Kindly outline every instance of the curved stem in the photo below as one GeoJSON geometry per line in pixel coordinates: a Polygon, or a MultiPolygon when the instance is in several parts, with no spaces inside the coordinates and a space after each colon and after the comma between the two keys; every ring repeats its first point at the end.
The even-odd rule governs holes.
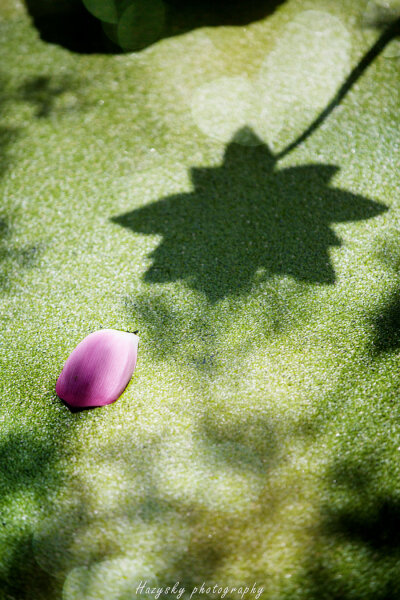
{"type": "Polygon", "coordinates": [[[398,19],[387,28],[374,44],[366,53],[361,60],[353,69],[334,97],[324,110],[320,113],[316,119],[295,141],[291,143],[279,153],[275,155],[277,160],[281,159],[292,151],[314,133],[335,108],[340,103],[350,90],[351,88],[363,74],[379,54],[383,51],[387,44],[400,34],[400,19],[398,19]]]}

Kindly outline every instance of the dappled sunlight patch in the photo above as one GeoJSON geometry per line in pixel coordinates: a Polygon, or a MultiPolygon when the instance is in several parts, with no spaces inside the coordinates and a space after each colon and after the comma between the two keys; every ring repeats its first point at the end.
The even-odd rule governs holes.
{"type": "Polygon", "coordinates": [[[190,435],[175,436],[173,441],[163,447],[158,468],[158,477],[165,497],[189,504],[195,504],[200,507],[219,512],[239,514],[247,510],[249,503],[254,500],[258,485],[257,477],[250,472],[240,472],[226,464],[226,469],[218,469],[219,463],[218,458],[211,453],[206,454],[190,437],[190,435]]]}
{"type": "Polygon", "coordinates": [[[240,411],[269,409],[276,419],[282,419],[282,423],[314,414],[324,397],[341,377],[341,373],[357,354],[361,354],[368,335],[368,324],[364,308],[353,307],[362,314],[364,309],[364,322],[355,329],[353,316],[346,314],[346,299],[336,294],[339,305],[332,308],[332,313],[328,318],[326,310],[321,313],[321,303],[326,295],[322,292],[308,298],[305,307],[304,320],[293,320],[292,327],[285,326],[268,337],[262,338],[263,326],[248,330],[239,317],[233,327],[233,331],[222,332],[221,347],[229,348],[229,352],[221,356],[215,376],[210,385],[211,406],[222,411],[229,409],[240,411]],[[241,342],[235,341],[235,328],[244,330],[241,342]],[[342,314],[342,320],[338,323],[338,314],[342,314]]]}
{"type": "MultiPolygon", "coordinates": [[[[103,448],[100,453],[109,465],[107,478],[103,478],[103,495],[112,484],[112,462],[118,459],[120,466],[125,460],[127,468],[122,478],[128,495],[131,489],[131,500],[120,497],[114,507],[104,505],[91,494],[94,479],[87,476],[84,456],[79,467],[82,477],[79,488],[88,492],[76,502],[76,513],[68,511],[72,498],[69,490],[50,517],[48,529],[43,528],[35,538],[35,556],[41,567],[62,578],[66,575],[63,594],[87,594],[88,599],[97,593],[102,598],[101,586],[118,594],[132,593],[137,578],[153,580],[155,574],[159,583],[181,580],[194,584],[201,578],[207,581],[248,581],[254,575],[260,583],[279,587],[284,576],[296,568],[301,553],[309,541],[307,530],[313,519],[314,489],[320,475],[321,466],[310,460],[309,452],[291,451],[284,461],[270,469],[266,463],[257,474],[254,470],[258,463],[251,458],[252,453],[259,453],[259,462],[265,455],[259,437],[263,435],[261,422],[254,427],[249,427],[250,439],[236,439],[236,433],[225,434],[222,428],[218,437],[210,438],[210,430],[204,438],[201,430],[192,438],[178,431],[160,447],[160,453],[148,455],[149,461],[143,470],[147,452],[146,444],[132,452],[136,445],[127,438],[103,448]],[[142,472],[147,482],[147,488],[137,484],[135,474],[142,472]],[[122,576],[121,568],[128,571],[122,576]]],[[[235,425],[229,417],[225,426],[235,432],[235,425]]],[[[115,469],[115,483],[120,481],[121,470],[115,469]]],[[[96,460],[88,467],[90,472],[96,472],[96,460]]],[[[104,473],[100,462],[100,476],[104,473]]]]}
{"type": "Polygon", "coordinates": [[[252,577],[262,581],[266,588],[266,592],[272,595],[280,593],[287,587],[288,579],[296,575],[312,539],[311,529],[316,517],[315,505],[318,494],[318,475],[310,472],[308,459],[305,460],[306,469],[295,466],[290,472],[280,469],[272,474],[259,496],[258,500],[251,508],[247,523],[241,530],[237,529],[233,537],[235,541],[231,561],[224,565],[223,576],[230,581],[239,581],[241,577],[248,580],[252,577]]]}
{"type": "MultiPolygon", "coordinates": [[[[89,491],[89,496],[69,489],[59,490],[64,493],[55,498],[52,508],[41,521],[33,536],[33,550],[35,559],[42,569],[53,576],[63,580],[72,569],[83,567],[89,568],[98,562],[122,556],[135,560],[143,571],[164,569],[169,558],[169,549],[173,547],[178,554],[187,546],[188,530],[179,526],[183,522],[177,510],[155,497],[144,495],[138,503],[130,505],[122,502],[112,510],[100,503],[96,505],[90,497],[90,482],[82,475],[79,479],[79,485],[89,491]]],[[[104,483],[104,493],[108,494],[109,481],[104,483]]],[[[131,478],[128,483],[135,485],[131,478]]]]}
{"type": "Polygon", "coordinates": [[[350,58],[351,42],[350,33],[340,19],[326,12],[309,10],[300,13],[286,26],[274,48],[267,56],[259,74],[258,85],[262,108],[260,121],[263,133],[268,141],[274,144],[277,140],[281,141],[283,136],[288,142],[304,130],[332,98],[351,68],[350,58]],[[284,129],[285,136],[280,132],[284,129]]]}
{"type": "Polygon", "coordinates": [[[146,568],[140,560],[134,560],[124,557],[97,563],[90,567],[78,567],[72,570],[68,575],[64,584],[63,591],[63,600],[124,600],[133,596],[136,590],[144,580],[146,581],[150,588],[157,587],[157,581],[152,570],[148,567],[146,568]]]}
{"type": "MultiPolygon", "coordinates": [[[[232,138],[236,131],[247,125],[251,127],[255,125],[259,109],[257,96],[251,82],[246,77],[223,77],[202,86],[194,93],[191,106],[192,116],[198,127],[207,135],[226,143],[232,138]]],[[[247,136],[243,133],[242,137],[237,137],[237,142],[245,146],[257,145],[263,143],[252,136],[247,136]]]]}
{"type": "Polygon", "coordinates": [[[163,50],[159,58],[160,62],[160,70],[154,76],[161,86],[171,86],[171,90],[179,94],[180,99],[189,105],[193,93],[198,87],[206,84],[215,79],[218,72],[222,76],[226,71],[227,61],[225,56],[214,45],[207,30],[200,29],[179,37],[167,39],[162,42],[163,50]]]}
{"type": "Polygon", "coordinates": [[[126,466],[114,460],[110,463],[104,462],[98,460],[90,462],[85,472],[85,480],[88,487],[88,492],[90,505],[94,507],[95,512],[100,511],[106,513],[114,509],[125,506],[128,501],[132,506],[143,492],[142,486],[137,485],[136,478],[133,473],[129,473],[130,478],[127,477],[126,466]]]}
{"type": "MultiPolygon", "coordinates": [[[[299,13],[287,24],[272,49],[268,53],[258,73],[251,73],[251,78],[238,74],[216,78],[203,84],[193,91],[191,106],[192,117],[201,131],[212,138],[226,143],[236,130],[246,125],[251,127],[273,147],[285,140],[286,144],[305,130],[332,98],[350,71],[351,36],[349,31],[338,17],[321,10],[308,10],[299,13]]],[[[237,140],[244,145],[253,145],[254,141],[237,140]]]]}

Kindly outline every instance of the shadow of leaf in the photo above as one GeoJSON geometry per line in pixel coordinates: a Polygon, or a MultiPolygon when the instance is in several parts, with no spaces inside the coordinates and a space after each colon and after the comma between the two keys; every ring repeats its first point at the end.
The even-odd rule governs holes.
{"type": "Polygon", "coordinates": [[[379,448],[375,448],[376,453],[370,456],[369,464],[365,463],[366,456],[358,457],[356,453],[345,459],[337,459],[331,467],[328,479],[328,496],[321,508],[321,522],[315,537],[315,545],[310,550],[305,582],[308,588],[304,597],[327,600],[350,600],[356,598],[386,600],[399,597],[400,589],[400,578],[397,567],[400,555],[400,504],[397,494],[385,489],[382,477],[382,463],[379,459],[379,448]]]}
{"type": "Polygon", "coordinates": [[[166,296],[161,294],[153,294],[136,294],[134,298],[125,298],[125,306],[130,318],[139,328],[141,339],[156,360],[161,360],[180,356],[186,366],[189,366],[201,371],[212,369],[215,355],[217,351],[215,344],[216,335],[215,326],[212,321],[212,315],[196,306],[195,314],[190,305],[183,308],[178,306],[166,296]]]}
{"type": "Polygon", "coordinates": [[[328,518],[329,520],[328,531],[335,532],[339,532],[343,535],[358,541],[367,545],[372,549],[383,553],[400,552],[400,501],[394,498],[383,497],[376,499],[371,510],[366,510],[364,514],[359,507],[355,511],[350,510],[337,514],[331,513],[328,518]]]}
{"type": "Polygon", "coordinates": [[[227,147],[222,165],[215,168],[191,168],[194,192],[167,197],[142,208],[111,218],[114,222],[137,233],[162,235],[163,239],[151,255],[153,262],[143,278],[147,283],[161,283],[181,280],[194,290],[203,293],[213,303],[231,295],[242,295],[250,292],[256,275],[265,279],[275,275],[292,277],[303,282],[321,284],[333,284],[336,278],[329,256],[329,247],[343,244],[332,228],[334,223],[368,219],[387,211],[385,205],[328,185],[340,168],[330,165],[309,165],[278,169],[275,158],[267,147],[252,133],[247,130],[247,136],[252,135],[255,147],[244,147],[234,142],[244,134],[242,129],[227,147]]]}
{"type": "Polygon", "coordinates": [[[274,427],[266,418],[254,417],[226,424],[220,423],[214,419],[205,419],[200,427],[202,444],[205,452],[222,464],[241,471],[250,472],[261,475],[266,475],[278,456],[279,440],[274,427]]]}

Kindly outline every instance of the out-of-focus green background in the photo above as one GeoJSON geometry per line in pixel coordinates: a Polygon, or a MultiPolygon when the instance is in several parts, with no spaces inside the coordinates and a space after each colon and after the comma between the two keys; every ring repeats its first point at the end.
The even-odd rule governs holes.
{"type": "MultiPolygon", "coordinates": [[[[210,5],[166,3],[156,40],[133,38],[140,49],[123,53],[114,34],[87,13],[84,27],[77,16],[41,13],[39,3],[2,0],[0,11],[0,283],[1,299],[0,360],[0,598],[6,600],[131,600],[141,580],[160,587],[180,582],[188,599],[196,586],[256,587],[267,600],[384,600],[400,598],[400,428],[399,423],[400,311],[399,172],[400,46],[396,38],[378,53],[317,130],[290,153],[277,156],[317,118],[396,13],[396,3],[317,0],[248,3],[251,19],[237,2],[229,14],[210,5]],[[82,338],[103,326],[141,332],[138,366],[129,387],[114,405],[72,414],[55,395],[55,383],[67,356],[82,338]]],[[[127,45],[132,20],[117,31],[127,45]]]]}

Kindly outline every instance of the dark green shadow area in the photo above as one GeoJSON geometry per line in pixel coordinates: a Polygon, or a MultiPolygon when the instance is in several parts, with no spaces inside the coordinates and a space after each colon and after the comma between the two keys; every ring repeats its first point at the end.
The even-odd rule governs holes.
{"type": "MultiPolygon", "coordinates": [[[[0,177],[2,177],[9,167],[10,161],[8,154],[8,149],[17,138],[19,134],[19,130],[15,127],[11,127],[0,124],[0,177]]],[[[9,91],[9,84],[8,77],[2,73],[0,73],[0,119],[2,120],[10,98],[9,91]]]]}
{"type": "Polygon", "coordinates": [[[276,160],[266,145],[261,143],[251,131],[241,130],[227,147],[222,165],[215,168],[190,168],[194,192],[167,197],[137,210],[112,218],[114,222],[137,233],[162,235],[163,239],[151,255],[152,265],[145,274],[144,281],[148,283],[162,283],[182,281],[190,288],[205,295],[212,304],[230,296],[243,296],[250,292],[257,273],[264,281],[273,276],[289,276],[299,281],[314,284],[334,284],[336,279],[329,257],[329,248],[343,244],[331,227],[335,223],[368,219],[387,211],[386,206],[355,194],[331,187],[330,182],[339,169],[335,166],[318,164],[278,169],[276,160]],[[251,137],[254,147],[245,147],[236,142],[245,134],[251,137]]]}
{"type": "Polygon", "coordinates": [[[41,39],[46,42],[59,45],[74,52],[87,54],[100,53],[120,53],[121,49],[106,36],[102,28],[101,21],[95,18],[85,7],[81,0],[59,0],[55,2],[51,0],[25,0],[25,4],[35,26],[39,33],[41,39]]]}
{"type": "Polygon", "coordinates": [[[283,283],[277,276],[268,281],[256,282],[252,293],[247,296],[232,297],[233,302],[226,304],[210,303],[206,297],[197,295],[187,296],[185,289],[177,290],[173,295],[170,288],[149,287],[144,293],[136,293],[124,299],[129,324],[138,328],[143,346],[155,360],[177,360],[181,366],[185,365],[207,379],[216,375],[223,366],[223,362],[226,357],[226,349],[222,340],[233,329],[236,333],[235,349],[229,344],[230,351],[237,356],[245,356],[252,351],[256,338],[258,343],[269,343],[272,337],[305,325],[313,313],[312,288],[303,283],[288,279],[283,283]]]}
{"type": "Polygon", "coordinates": [[[207,418],[199,425],[198,434],[206,454],[212,458],[212,462],[217,462],[221,468],[227,467],[238,471],[253,472],[264,477],[279,458],[279,452],[280,440],[273,424],[267,417],[261,416],[248,417],[241,420],[231,420],[228,426],[219,422],[210,413],[207,418]]]}
{"type": "Polygon", "coordinates": [[[16,537],[10,537],[8,541],[9,550],[6,565],[7,573],[4,577],[0,575],[0,583],[2,594],[1,598],[8,600],[31,600],[33,597],[38,600],[60,599],[62,592],[62,582],[52,577],[40,568],[32,554],[32,533],[22,534],[16,537]]]}
{"type": "MultiPolygon", "coordinates": [[[[87,10],[82,0],[25,0],[28,11],[41,37],[44,41],[60,45],[74,52],[87,54],[96,53],[119,53],[123,50],[118,44],[112,41],[116,34],[110,23],[103,23],[87,10]]],[[[179,35],[200,27],[229,25],[243,26],[271,15],[285,0],[251,0],[247,2],[240,0],[226,1],[196,0],[189,2],[182,0],[164,0],[165,20],[160,27],[160,35],[150,35],[151,43],[163,38],[179,35]]],[[[134,2],[129,0],[117,0],[115,3],[119,16],[134,2]]],[[[137,49],[145,48],[149,44],[144,41],[137,49]]]]}
{"type": "Polygon", "coordinates": [[[321,510],[321,520],[318,533],[315,538],[315,546],[311,548],[304,583],[303,592],[297,596],[322,600],[385,600],[400,598],[400,573],[398,567],[400,556],[400,500],[398,494],[393,488],[385,462],[384,447],[372,444],[367,455],[355,448],[349,457],[335,459],[329,474],[328,494],[321,510]]]}
{"type": "MultiPolygon", "coordinates": [[[[90,520],[85,486],[81,482],[75,495],[73,491],[75,482],[72,465],[77,453],[76,442],[79,427],[88,419],[93,419],[93,414],[73,415],[61,405],[54,393],[53,377],[49,382],[49,392],[38,400],[27,395],[18,400],[3,403],[3,422],[12,421],[0,436],[0,534],[2,549],[0,568],[0,598],[10,600],[60,600],[62,596],[63,577],[56,570],[61,560],[68,560],[68,556],[63,555],[63,544],[72,540],[79,528],[76,523],[85,524],[90,520]],[[62,504],[64,494],[68,502],[62,504]]],[[[91,555],[83,557],[83,565],[86,559],[96,561],[105,553],[94,547],[91,555]]]]}
{"type": "Polygon", "coordinates": [[[400,347],[400,286],[398,282],[398,277],[400,266],[400,246],[397,231],[394,234],[389,232],[381,239],[377,239],[375,256],[382,265],[382,269],[394,278],[395,284],[394,288],[387,292],[379,302],[370,316],[371,338],[369,347],[371,358],[375,358],[381,355],[396,353],[400,347]]]}
{"type": "Polygon", "coordinates": [[[384,305],[379,308],[372,320],[373,333],[372,346],[373,353],[394,352],[400,348],[400,291],[395,291],[388,299],[384,305]]]}
{"type": "Polygon", "coordinates": [[[247,2],[243,2],[243,0],[195,0],[189,3],[184,0],[166,0],[167,9],[169,17],[168,22],[169,35],[176,33],[183,33],[199,27],[240,26],[244,26],[256,21],[269,17],[286,0],[251,0],[247,2]]]}
{"type": "Polygon", "coordinates": [[[59,455],[60,438],[49,433],[47,437],[42,434],[39,439],[34,433],[22,431],[4,435],[0,441],[0,504],[2,533],[7,539],[6,552],[3,552],[0,570],[0,588],[4,598],[23,600],[34,598],[41,600],[56,597],[60,589],[60,583],[40,568],[33,555],[32,546],[32,525],[31,520],[24,521],[23,515],[19,514],[19,510],[25,511],[25,501],[31,506],[33,502],[38,509],[48,505],[49,497],[60,484],[63,477],[56,465],[59,455]],[[12,534],[6,534],[9,526],[12,534]],[[15,522],[9,525],[10,520],[15,522]]]}
{"type": "MultiPolygon", "coordinates": [[[[312,527],[310,543],[303,560],[303,567],[282,597],[293,600],[385,600],[400,598],[400,573],[398,567],[400,559],[400,497],[398,492],[400,435],[398,425],[400,413],[396,399],[398,386],[394,380],[392,386],[394,393],[390,393],[390,386],[378,395],[371,394],[371,388],[366,379],[372,384],[376,377],[374,370],[369,367],[367,354],[364,373],[347,374],[349,386],[345,395],[342,382],[331,395],[331,406],[336,405],[336,411],[330,410],[328,401],[320,410],[322,421],[329,427],[330,439],[322,452],[329,451],[328,466],[321,480],[318,515],[312,527]]],[[[394,374],[388,374],[389,381],[394,374]]]]}

